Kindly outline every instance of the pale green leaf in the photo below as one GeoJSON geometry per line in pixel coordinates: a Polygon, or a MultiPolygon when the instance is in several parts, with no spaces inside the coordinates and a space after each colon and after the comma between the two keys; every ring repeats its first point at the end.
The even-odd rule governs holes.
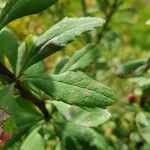
{"type": "Polygon", "coordinates": [[[81,125],[87,127],[95,127],[100,125],[104,123],[110,118],[111,114],[106,110],[99,108],[93,108],[95,109],[91,108],[92,109],[77,107],[79,106],[73,106],[62,102],[54,101],[50,101],[50,103],[54,104],[57,109],[59,112],[60,113],[65,117],[65,119],[77,125],[81,125]]]}
{"type": "Polygon", "coordinates": [[[23,70],[24,70],[30,66],[40,61],[59,50],[63,48],[68,43],[72,41],[76,37],[80,35],[84,32],[91,30],[96,27],[101,26],[104,22],[104,20],[100,18],[92,17],[84,17],[82,18],[65,18],[39,37],[31,49],[26,60],[25,66],[23,66],[23,70]]]}

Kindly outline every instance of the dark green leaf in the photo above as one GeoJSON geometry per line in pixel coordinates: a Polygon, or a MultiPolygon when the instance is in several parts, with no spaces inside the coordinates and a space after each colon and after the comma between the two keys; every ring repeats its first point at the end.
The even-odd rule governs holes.
{"type": "Polygon", "coordinates": [[[56,2],[58,1],[56,0],[41,0],[43,1],[39,0],[8,0],[5,7],[2,12],[0,18],[0,29],[1,29],[10,22],[18,18],[28,15],[40,12],[46,9],[52,5],[56,2]]]}
{"type": "Polygon", "coordinates": [[[17,59],[18,55],[18,41],[15,35],[10,31],[5,29],[6,30],[2,30],[0,33],[0,52],[1,50],[0,55],[1,53],[7,57],[11,65],[14,72],[15,74],[16,72],[17,59]]]}
{"type": "Polygon", "coordinates": [[[24,77],[24,80],[32,83],[47,94],[51,96],[55,99],[58,100],[63,101],[69,104],[87,107],[104,107],[113,104],[115,100],[115,97],[111,89],[101,83],[96,81],[92,79],[88,76],[81,72],[76,72],[68,71],[70,72],[66,72],[59,75],[43,76],[38,75],[36,76],[24,77]]]}

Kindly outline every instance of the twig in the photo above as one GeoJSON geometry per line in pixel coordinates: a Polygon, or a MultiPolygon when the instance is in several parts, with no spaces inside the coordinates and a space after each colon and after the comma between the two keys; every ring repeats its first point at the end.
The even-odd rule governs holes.
{"type": "Polygon", "coordinates": [[[107,29],[110,22],[113,16],[119,7],[122,3],[123,2],[118,2],[118,0],[115,0],[110,9],[109,13],[106,15],[106,19],[104,20],[106,20],[104,26],[103,26],[101,31],[98,35],[98,41],[96,42],[100,42],[104,34],[107,29]]]}

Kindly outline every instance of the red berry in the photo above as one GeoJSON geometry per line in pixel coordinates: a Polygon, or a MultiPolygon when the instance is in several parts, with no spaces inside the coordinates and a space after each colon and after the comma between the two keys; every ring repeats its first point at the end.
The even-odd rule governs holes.
{"type": "Polygon", "coordinates": [[[3,132],[2,133],[0,137],[0,141],[4,144],[8,141],[9,137],[9,135],[7,133],[3,132]]]}
{"type": "Polygon", "coordinates": [[[134,94],[130,93],[128,96],[128,102],[131,104],[135,102],[136,100],[136,96],[134,94]]]}

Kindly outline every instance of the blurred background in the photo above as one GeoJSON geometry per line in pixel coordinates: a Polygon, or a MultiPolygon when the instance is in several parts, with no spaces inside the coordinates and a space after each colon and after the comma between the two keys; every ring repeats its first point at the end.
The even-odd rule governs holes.
{"type": "MultiPolygon", "coordinates": [[[[109,145],[115,149],[120,150],[120,149],[124,150],[128,149],[132,150],[137,149],[150,150],[150,117],[149,113],[150,107],[144,104],[150,101],[150,83],[148,89],[145,91],[135,83],[131,82],[132,75],[122,78],[116,74],[120,65],[139,59],[147,59],[150,52],[150,26],[146,25],[146,21],[150,19],[150,0],[73,0],[75,1],[67,0],[59,0],[56,4],[47,10],[39,14],[25,17],[11,23],[9,27],[18,37],[21,41],[27,38],[30,34],[37,36],[41,34],[65,17],[77,17],[90,16],[103,18],[106,22],[104,26],[88,33],[84,34],[66,47],[63,51],[57,53],[47,58],[44,62],[47,71],[51,70],[60,59],[65,56],[71,56],[78,50],[89,43],[97,43],[99,51],[97,60],[91,65],[87,67],[84,71],[86,73],[97,80],[109,86],[115,93],[117,97],[117,103],[109,108],[112,114],[112,118],[97,131],[102,134],[104,147],[109,145]]],[[[148,70],[139,76],[150,78],[150,71],[148,70]]],[[[0,5],[0,9],[4,7],[5,0],[1,0],[0,5]]],[[[52,148],[56,141],[49,143],[52,148]]]]}

